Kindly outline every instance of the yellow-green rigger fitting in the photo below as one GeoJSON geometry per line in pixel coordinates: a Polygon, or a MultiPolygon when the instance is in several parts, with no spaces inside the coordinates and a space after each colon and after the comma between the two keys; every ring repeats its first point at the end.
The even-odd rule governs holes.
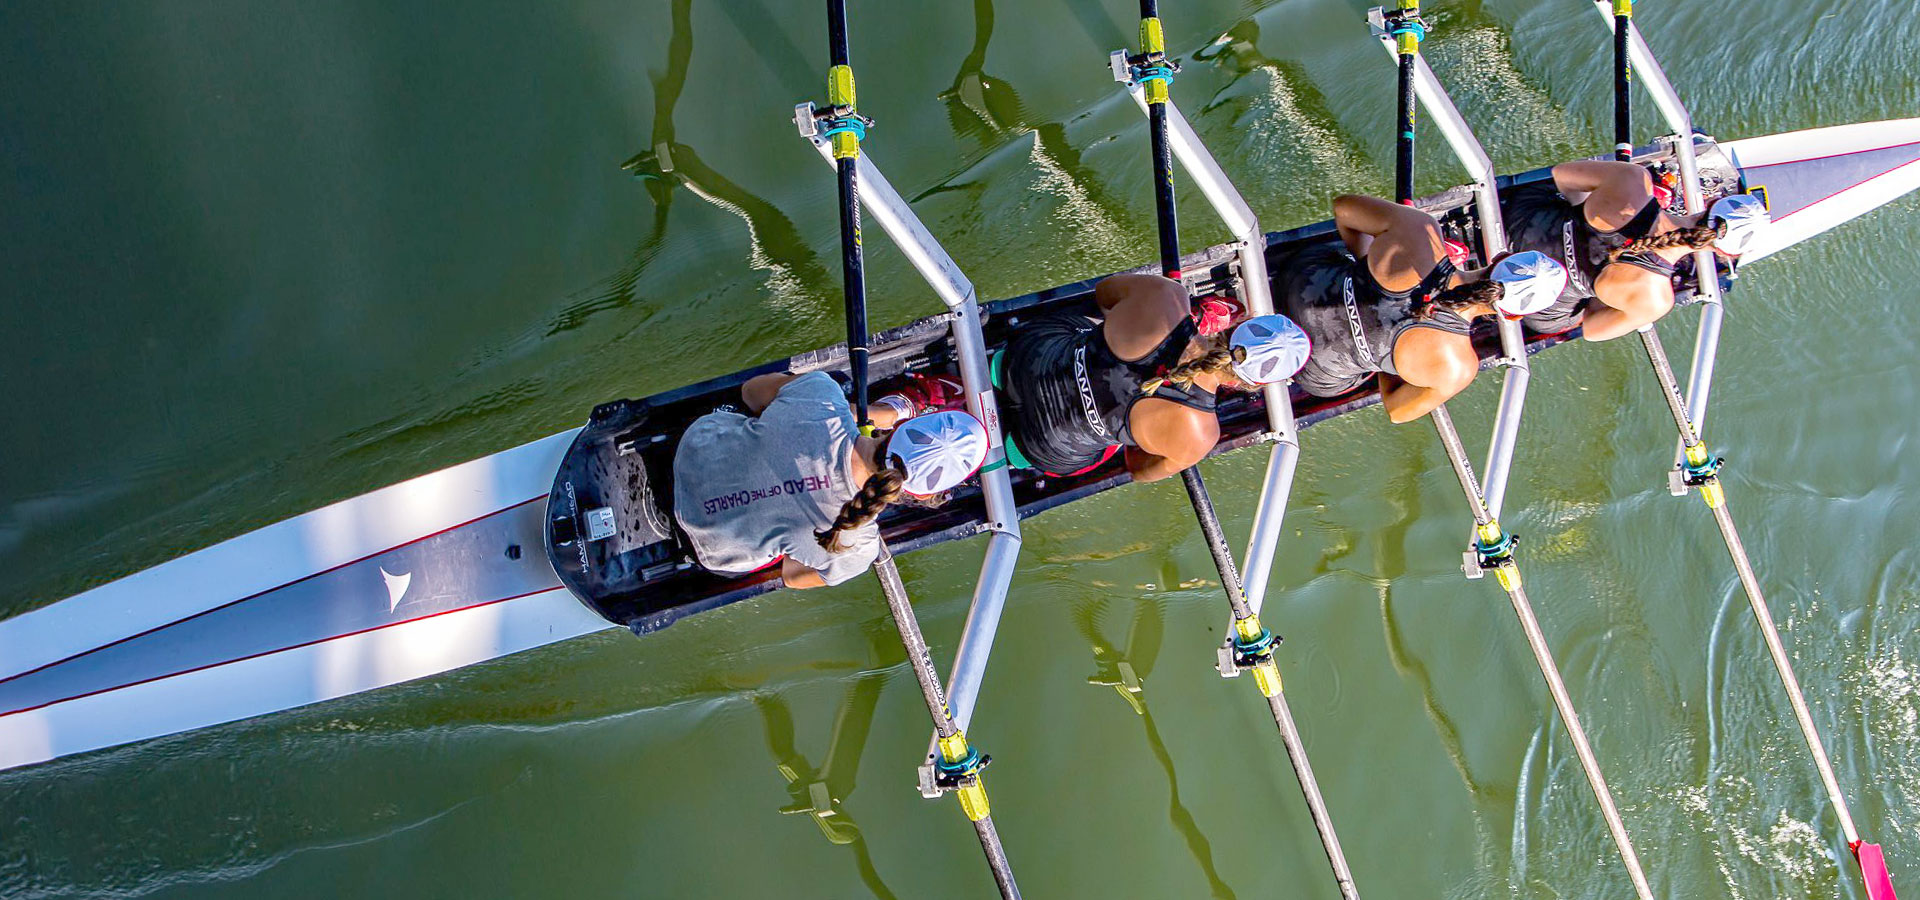
{"type": "Polygon", "coordinates": [[[1234,663],[1253,672],[1257,686],[1266,697],[1273,697],[1283,690],[1281,677],[1276,662],[1273,657],[1273,647],[1279,639],[1263,626],[1256,615],[1249,614],[1246,618],[1235,620],[1235,638],[1232,645],[1234,663]]]}
{"type": "Polygon", "coordinates": [[[1427,29],[1424,22],[1420,18],[1418,4],[1409,2],[1402,5],[1395,16],[1389,18],[1388,31],[1395,39],[1397,53],[1401,55],[1414,55],[1418,53],[1420,45],[1427,35],[1427,29]]]}
{"type": "Polygon", "coordinates": [[[1490,518],[1485,524],[1478,526],[1477,533],[1478,541],[1474,547],[1481,568],[1493,570],[1503,588],[1510,591],[1518,588],[1521,584],[1519,570],[1512,557],[1512,550],[1517,542],[1517,536],[1506,533],[1497,520],[1490,518]]]}
{"type": "MultiPolygon", "coordinates": [[[[830,69],[828,77],[828,102],[836,116],[857,119],[855,80],[851,66],[837,65],[830,69]]],[[[834,159],[849,159],[858,158],[861,130],[849,129],[829,129],[834,159]]]]}
{"type": "Polygon", "coordinates": [[[1148,55],[1156,53],[1164,53],[1165,47],[1163,27],[1161,21],[1156,17],[1142,19],[1140,29],[1140,38],[1143,54],[1148,55]]]}
{"type": "Polygon", "coordinates": [[[939,783],[953,790],[957,794],[964,812],[971,821],[978,821],[990,815],[990,805],[980,770],[986,763],[986,759],[970,746],[963,732],[957,731],[952,736],[939,738],[938,747],[941,758],[935,765],[936,777],[939,783]]]}
{"type": "Polygon", "coordinates": [[[1685,461],[1681,467],[1684,484],[1700,489],[1702,498],[1710,508],[1718,509],[1724,502],[1724,492],[1717,476],[1724,463],[1723,459],[1710,455],[1704,442],[1696,442],[1685,447],[1685,461]]]}
{"type": "Polygon", "coordinates": [[[1612,0],[1612,8],[1614,16],[1620,16],[1631,17],[1633,9],[1633,0],[1612,0]]]}

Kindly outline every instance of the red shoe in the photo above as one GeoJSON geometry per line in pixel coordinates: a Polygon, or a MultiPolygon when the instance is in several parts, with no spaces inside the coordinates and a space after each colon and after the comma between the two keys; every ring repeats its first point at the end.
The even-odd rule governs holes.
{"type": "Polygon", "coordinates": [[[1657,182],[1652,187],[1653,195],[1662,210],[1671,209],[1675,195],[1673,189],[1665,184],[1657,182]]]}
{"type": "Polygon", "coordinates": [[[1457,270],[1462,270],[1469,268],[1472,251],[1464,244],[1448,239],[1443,239],[1443,244],[1447,256],[1457,270]]]}
{"type": "Polygon", "coordinates": [[[910,372],[906,377],[910,384],[895,392],[909,399],[914,405],[918,415],[950,410],[964,410],[967,393],[964,385],[957,377],[949,375],[926,375],[910,372]]]}
{"type": "Polygon", "coordinates": [[[1245,309],[1236,299],[1215,295],[1208,295],[1196,299],[1193,304],[1193,317],[1196,323],[1198,333],[1203,336],[1212,336],[1226,331],[1245,317],[1245,309]]]}

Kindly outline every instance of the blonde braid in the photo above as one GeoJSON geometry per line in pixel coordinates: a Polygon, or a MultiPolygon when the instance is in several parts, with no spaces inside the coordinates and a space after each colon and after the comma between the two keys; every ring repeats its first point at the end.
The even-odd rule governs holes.
{"type": "Polygon", "coordinates": [[[1245,351],[1231,349],[1217,336],[1209,339],[1196,339],[1194,343],[1202,349],[1202,355],[1175,366],[1163,375],[1146,381],[1142,386],[1142,394],[1151,395],[1164,385],[1170,383],[1189,387],[1196,377],[1203,374],[1211,374],[1222,380],[1230,380],[1236,377],[1232,365],[1238,361],[1244,361],[1245,351]]]}

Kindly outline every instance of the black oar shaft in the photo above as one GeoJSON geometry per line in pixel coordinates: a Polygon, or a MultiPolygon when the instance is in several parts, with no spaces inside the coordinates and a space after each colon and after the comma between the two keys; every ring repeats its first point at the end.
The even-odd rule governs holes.
{"type": "Polygon", "coordinates": [[[1615,156],[1618,161],[1631,161],[1633,152],[1630,93],[1632,68],[1630,58],[1632,0],[1613,0],[1614,18],[1614,128],[1616,144],[1615,156]]]}
{"type": "MultiPolygon", "coordinates": [[[[951,748],[966,746],[965,738],[951,716],[939,674],[890,551],[883,545],[874,566],[886,600],[934,725],[942,756],[951,748]]],[[[993,825],[984,785],[976,769],[956,790],[966,813],[973,822],[984,853],[1003,900],[1017,900],[1021,897],[1003,846],[993,825]]]]}
{"type": "MultiPolygon", "coordinates": [[[[872,428],[868,412],[868,329],[860,223],[858,164],[865,123],[857,111],[855,84],[850,62],[844,0],[828,0],[831,69],[828,78],[829,126],[827,135],[836,164],[841,212],[841,238],[849,356],[855,411],[863,431],[872,428]]],[[[937,733],[936,783],[955,794],[974,827],[1003,900],[1020,900],[1005,850],[991,821],[988,799],[980,771],[986,760],[971,747],[951,715],[937,669],[890,551],[882,541],[874,568],[937,733]]]]}
{"type": "MultiPolygon", "coordinates": [[[[1197,465],[1182,470],[1181,477],[1235,619],[1236,647],[1257,647],[1257,657],[1236,658],[1236,665],[1245,665],[1266,698],[1308,805],[1343,900],[1357,900],[1359,896],[1301,739],[1282,692],[1280,673],[1270,650],[1274,640],[1245,601],[1241,579],[1222,526],[1197,465]]],[[[1147,60],[1143,87],[1148,106],[1160,264],[1164,275],[1177,282],[1181,280],[1181,256],[1172,167],[1173,158],[1169,134],[1171,66],[1166,62],[1164,38],[1155,0],[1141,0],[1143,57],[1147,60]]]]}
{"type": "Polygon", "coordinates": [[[849,66],[849,45],[845,3],[844,0],[828,0],[828,19],[830,50],[829,62],[831,66],[849,66]]]}
{"type": "Polygon", "coordinates": [[[1160,261],[1164,276],[1177,281],[1181,278],[1180,245],[1175,207],[1175,194],[1172,165],[1172,153],[1167,133],[1168,110],[1166,103],[1151,103],[1149,109],[1160,261]]]}
{"type": "Polygon", "coordinates": [[[840,225],[849,363],[853,389],[853,400],[857,421],[863,428],[870,424],[868,388],[868,321],[865,291],[857,167],[858,159],[838,159],[836,163],[841,210],[840,225]]]}
{"type": "MultiPolygon", "coordinates": [[[[849,366],[853,390],[853,403],[858,424],[864,429],[870,427],[868,387],[868,325],[861,230],[858,178],[859,131],[836,131],[830,137],[837,170],[840,211],[840,228],[849,366]]],[[[854,80],[850,62],[845,0],[828,0],[830,70],[828,78],[828,101],[835,117],[844,117],[849,125],[859,127],[854,80]]]]}
{"type": "Polygon", "coordinates": [[[1404,1],[1400,8],[1400,18],[1396,23],[1394,31],[1398,61],[1395,187],[1395,201],[1410,205],[1414,196],[1414,184],[1417,116],[1416,79],[1419,48],[1422,34],[1418,24],[1418,4],[1404,1]]]}

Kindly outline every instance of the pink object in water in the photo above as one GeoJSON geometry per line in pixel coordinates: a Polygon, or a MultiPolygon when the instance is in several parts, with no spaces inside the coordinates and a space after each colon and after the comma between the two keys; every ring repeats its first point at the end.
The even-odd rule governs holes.
{"type": "Polygon", "coordinates": [[[1881,847],[1863,842],[1855,845],[1853,849],[1864,878],[1868,900],[1897,900],[1881,847]]]}

